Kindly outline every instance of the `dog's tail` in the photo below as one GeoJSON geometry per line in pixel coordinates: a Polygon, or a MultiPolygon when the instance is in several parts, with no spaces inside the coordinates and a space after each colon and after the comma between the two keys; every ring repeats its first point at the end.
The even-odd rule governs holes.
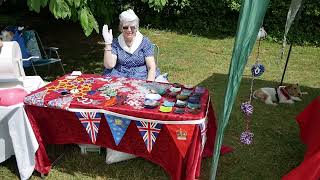
{"type": "Polygon", "coordinates": [[[257,90],[256,90],[252,93],[252,97],[255,99],[258,99],[256,95],[257,90]]]}
{"type": "Polygon", "coordinates": [[[255,90],[252,95],[253,98],[257,99],[261,99],[262,100],[266,99],[266,97],[265,93],[258,89],[259,90],[255,90]]]}

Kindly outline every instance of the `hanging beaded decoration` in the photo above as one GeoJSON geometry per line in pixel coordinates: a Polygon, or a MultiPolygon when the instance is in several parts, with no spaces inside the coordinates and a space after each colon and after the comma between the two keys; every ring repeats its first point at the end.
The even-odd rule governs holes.
{"type": "Polygon", "coordinates": [[[240,107],[241,110],[244,115],[245,124],[245,128],[244,132],[241,133],[240,138],[241,143],[248,145],[250,145],[252,143],[254,134],[250,131],[250,127],[251,117],[252,114],[254,109],[252,105],[251,105],[253,90],[254,80],[263,74],[265,70],[265,67],[261,64],[259,63],[260,59],[260,47],[261,39],[263,39],[266,35],[266,33],[263,28],[260,28],[258,36],[258,51],[256,60],[254,65],[252,66],[251,71],[252,76],[251,83],[250,92],[249,101],[245,102],[242,103],[240,107]]]}

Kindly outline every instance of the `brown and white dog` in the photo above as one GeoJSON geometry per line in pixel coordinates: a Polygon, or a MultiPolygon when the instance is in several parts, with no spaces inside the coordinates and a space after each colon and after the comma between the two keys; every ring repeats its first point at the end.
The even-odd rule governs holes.
{"type": "Polygon", "coordinates": [[[277,102],[282,103],[286,103],[293,104],[295,100],[296,101],[301,101],[301,98],[302,94],[306,94],[307,93],[302,93],[298,84],[294,84],[292,85],[284,86],[280,86],[275,88],[271,88],[267,87],[258,89],[259,90],[254,91],[253,96],[254,98],[259,99],[264,102],[265,102],[265,104],[277,105],[276,101],[277,102]]]}

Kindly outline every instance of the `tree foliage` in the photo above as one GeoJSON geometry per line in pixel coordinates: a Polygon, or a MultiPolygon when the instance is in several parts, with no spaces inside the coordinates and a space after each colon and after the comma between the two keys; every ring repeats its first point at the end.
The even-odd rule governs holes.
{"type": "MultiPolygon", "coordinates": [[[[94,29],[99,34],[99,27],[98,22],[99,20],[104,23],[108,23],[112,22],[112,19],[117,12],[121,9],[121,0],[27,0],[27,3],[31,11],[40,12],[41,8],[48,6],[50,11],[54,16],[55,18],[60,19],[71,19],[74,21],[79,21],[81,25],[86,36],[89,36],[94,29]]],[[[156,11],[160,11],[168,2],[168,0],[140,0],[147,4],[156,11]]]]}
{"type": "MultiPolygon", "coordinates": [[[[115,25],[117,21],[119,13],[125,9],[132,8],[138,14],[142,24],[151,27],[175,30],[180,32],[210,36],[221,37],[234,35],[236,28],[239,11],[242,0],[26,0],[30,11],[40,12],[40,10],[50,11],[55,18],[66,20],[70,19],[80,23],[86,36],[88,36],[94,31],[99,32],[99,26],[104,24],[115,25]]],[[[289,32],[289,40],[296,43],[303,44],[307,44],[320,45],[320,13],[320,0],[304,0],[303,10],[300,19],[295,21],[289,32]]],[[[264,25],[269,35],[269,39],[277,41],[281,41],[283,35],[287,14],[291,0],[271,0],[264,21],[264,25]]],[[[0,4],[17,4],[26,3],[23,0],[0,0],[0,4]]]]}
{"type": "MultiPolygon", "coordinates": [[[[31,11],[40,12],[41,8],[48,6],[50,11],[54,16],[55,18],[60,19],[58,18],[65,19],[71,19],[75,21],[80,21],[80,23],[83,29],[86,36],[88,36],[92,33],[93,29],[98,33],[99,33],[99,28],[98,23],[95,18],[90,7],[90,3],[94,3],[93,0],[27,0],[28,6],[31,11]]],[[[100,0],[100,5],[103,6],[107,7],[108,6],[104,6],[108,3],[101,3],[102,2],[104,1],[100,0]]]]}

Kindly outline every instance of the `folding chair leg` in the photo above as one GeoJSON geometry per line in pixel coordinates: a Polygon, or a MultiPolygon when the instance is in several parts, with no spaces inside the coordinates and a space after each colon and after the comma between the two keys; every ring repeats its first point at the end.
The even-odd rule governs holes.
{"type": "Polygon", "coordinates": [[[50,64],[48,64],[47,69],[48,76],[50,73],[50,64]]]}
{"type": "Polygon", "coordinates": [[[65,75],[65,71],[62,63],[60,60],[60,64],[63,71],[63,75],[65,75]]]}
{"type": "Polygon", "coordinates": [[[36,76],[38,75],[36,70],[31,60],[31,64],[34,72],[36,76]]]}

